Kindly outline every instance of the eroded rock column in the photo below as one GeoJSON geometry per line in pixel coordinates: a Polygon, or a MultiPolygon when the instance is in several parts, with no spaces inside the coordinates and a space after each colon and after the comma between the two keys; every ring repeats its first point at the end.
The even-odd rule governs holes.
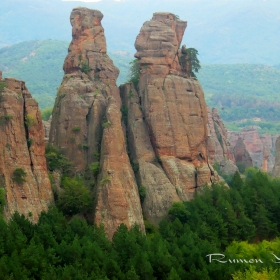
{"type": "Polygon", "coordinates": [[[4,188],[6,193],[6,205],[4,209],[4,217],[8,219],[17,211],[33,222],[37,222],[41,211],[48,211],[48,206],[53,203],[53,195],[46,164],[43,125],[38,104],[32,97],[28,91],[23,81],[11,78],[0,80],[0,176],[0,187],[4,188]]]}
{"type": "Polygon", "coordinates": [[[106,41],[101,23],[103,16],[100,11],[83,8],[77,8],[72,11],[70,19],[72,27],[72,41],[69,47],[69,51],[63,66],[65,73],[62,83],[58,91],[52,118],[50,134],[50,143],[60,147],[73,163],[77,173],[82,173],[90,168],[93,163],[99,165],[99,174],[97,178],[91,178],[95,183],[96,200],[95,204],[94,219],[98,225],[103,224],[108,235],[111,239],[121,222],[130,227],[137,223],[144,232],[144,226],[139,196],[133,171],[130,164],[126,149],[126,144],[121,123],[121,103],[119,90],[116,84],[119,71],[106,53],[106,41]]]}

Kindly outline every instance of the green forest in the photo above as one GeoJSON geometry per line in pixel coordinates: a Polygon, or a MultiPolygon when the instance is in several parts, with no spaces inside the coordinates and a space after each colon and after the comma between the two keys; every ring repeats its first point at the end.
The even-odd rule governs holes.
{"type": "MultiPolygon", "coordinates": [[[[280,105],[279,99],[280,77],[280,65],[270,66],[258,64],[202,64],[198,74],[196,74],[203,88],[208,106],[217,108],[228,129],[235,131],[239,131],[243,128],[252,125],[258,125],[260,134],[268,132],[272,134],[279,132],[280,105]],[[261,118],[261,122],[254,121],[253,118],[261,118]]],[[[43,40],[41,41],[28,41],[0,49],[0,68],[3,72],[4,77],[9,76],[15,77],[26,81],[28,89],[39,103],[41,109],[52,107],[55,99],[57,89],[61,82],[63,75],[62,65],[67,54],[68,42],[56,40],[43,40]]],[[[108,52],[108,54],[119,69],[120,73],[117,83],[119,85],[126,82],[130,67],[130,63],[133,59],[133,55],[122,51],[108,52]]]]}
{"type": "MultiPolygon", "coordinates": [[[[47,213],[42,213],[37,224],[33,224],[23,216],[16,213],[8,223],[0,216],[0,279],[52,279],[95,279],[121,279],[125,280],[148,279],[176,280],[183,279],[211,279],[216,280],[231,279],[235,280],[264,279],[277,280],[280,276],[279,268],[280,246],[280,221],[279,217],[280,179],[271,177],[267,174],[255,168],[248,168],[242,176],[237,172],[229,182],[229,187],[223,184],[214,184],[210,187],[205,186],[201,193],[196,193],[193,200],[180,203],[174,203],[167,215],[157,226],[145,220],[146,235],[136,226],[129,230],[122,224],[114,235],[112,240],[108,240],[102,226],[98,227],[88,222],[87,218],[92,212],[91,206],[94,198],[86,173],[73,177],[71,162],[55,147],[48,145],[46,149],[46,156],[49,172],[60,169],[63,174],[61,186],[64,192],[57,192],[54,185],[55,203],[47,213]],[[217,253],[224,255],[222,262],[215,260],[220,258],[208,256],[217,253]]],[[[2,210],[5,203],[3,189],[0,188],[0,205],[2,210]]],[[[97,168],[90,168],[94,175],[97,168]]]]}

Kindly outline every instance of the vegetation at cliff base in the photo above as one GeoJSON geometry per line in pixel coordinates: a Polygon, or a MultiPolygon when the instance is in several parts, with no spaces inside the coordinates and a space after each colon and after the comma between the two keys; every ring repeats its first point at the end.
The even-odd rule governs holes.
{"type": "Polygon", "coordinates": [[[0,217],[1,215],[1,214],[6,203],[6,199],[5,197],[6,193],[4,188],[1,186],[0,187],[0,217]]]}
{"type": "Polygon", "coordinates": [[[74,178],[66,177],[62,178],[61,186],[62,190],[58,194],[57,206],[64,214],[69,215],[74,215],[82,212],[86,212],[90,207],[92,203],[92,199],[89,191],[85,185],[82,179],[78,177],[74,178]]]}
{"type": "Polygon", "coordinates": [[[63,215],[56,207],[51,207],[47,213],[42,213],[37,224],[32,223],[16,212],[8,223],[0,217],[0,279],[76,279],[121,279],[125,280],[138,279],[152,279],[169,280],[173,279],[216,280],[279,279],[279,265],[275,256],[280,257],[280,222],[279,217],[280,181],[254,168],[250,168],[245,171],[246,176],[243,180],[237,172],[228,188],[221,184],[216,184],[211,188],[206,188],[191,201],[181,203],[175,202],[169,212],[169,217],[161,221],[158,227],[145,220],[147,236],[136,226],[129,230],[122,224],[111,241],[107,239],[104,229],[88,223],[81,214],[89,206],[88,192],[76,193],[83,183],[80,179],[65,178],[62,182],[63,189],[67,195],[57,200],[57,205],[67,216],[63,215]],[[215,260],[221,258],[213,255],[211,262],[209,254],[221,253],[223,263],[215,260]],[[82,194],[83,199],[75,201],[74,197],[80,198],[82,194]]]}
{"type": "Polygon", "coordinates": [[[45,151],[46,158],[48,170],[51,171],[53,171],[58,170],[62,172],[62,174],[69,174],[72,170],[72,162],[65,156],[64,156],[62,152],[59,148],[52,145],[48,143],[46,146],[45,151]]]}

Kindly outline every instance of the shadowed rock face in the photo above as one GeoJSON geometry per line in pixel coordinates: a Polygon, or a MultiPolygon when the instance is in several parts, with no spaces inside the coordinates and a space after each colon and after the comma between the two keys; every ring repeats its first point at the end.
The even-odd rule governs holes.
{"type": "Polygon", "coordinates": [[[208,156],[206,143],[207,135],[207,112],[203,92],[199,82],[189,77],[185,65],[181,66],[180,61],[181,50],[179,48],[187,23],[176,19],[175,15],[170,13],[155,13],[150,21],[145,22],[136,39],[135,45],[137,52],[134,56],[138,58],[140,70],[140,79],[137,91],[129,84],[121,87],[121,96],[125,107],[128,111],[127,124],[128,143],[131,159],[139,168],[136,174],[138,183],[146,187],[147,195],[143,204],[143,213],[146,218],[155,222],[159,221],[166,213],[173,201],[188,200],[192,198],[195,191],[214,180],[214,173],[207,161],[208,156]]]}
{"type": "Polygon", "coordinates": [[[119,91],[116,82],[119,72],[106,53],[106,41],[101,23],[103,16],[101,12],[84,8],[76,8],[71,12],[72,35],[73,39],[69,47],[69,51],[63,66],[65,73],[62,83],[58,91],[53,113],[50,134],[50,143],[60,147],[73,163],[76,171],[82,174],[94,162],[99,162],[100,168],[97,180],[91,176],[91,180],[95,182],[96,201],[94,219],[98,225],[103,224],[108,235],[111,239],[121,222],[130,227],[136,223],[144,232],[144,226],[139,196],[135,179],[126,150],[126,144],[121,123],[121,103],[119,91]]]}
{"type": "Polygon", "coordinates": [[[242,163],[246,166],[244,167],[251,167],[253,166],[253,162],[249,152],[248,151],[245,144],[244,143],[243,139],[239,137],[233,150],[236,162],[237,163],[242,163]]]}
{"type": "Polygon", "coordinates": [[[49,137],[51,122],[51,116],[50,119],[47,121],[42,120],[44,121],[42,121],[43,125],[44,137],[45,143],[48,143],[49,141],[49,137]]]}
{"type": "Polygon", "coordinates": [[[28,91],[23,81],[11,78],[0,80],[1,85],[0,92],[1,96],[0,105],[0,151],[0,186],[4,188],[6,192],[6,204],[3,215],[8,220],[16,210],[21,214],[23,214],[33,222],[37,222],[39,216],[42,211],[47,211],[48,207],[53,201],[53,196],[47,170],[45,155],[44,135],[41,115],[37,103],[28,91]],[[26,174],[26,176],[18,176],[23,179],[20,183],[17,179],[16,181],[14,171],[17,169],[22,169],[26,174]]]}
{"type": "Polygon", "coordinates": [[[213,108],[212,110],[207,106],[208,116],[208,122],[207,126],[208,130],[207,151],[208,149],[209,162],[213,165],[216,161],[220,166],[220,170],[225,174],[234,174],[238,169],[235,164],[235,160],[232,148],[228,138],[228,134],[226,129],[220,117],[217,109],[213,108]]]}
{"type": "Polygon", "coordinates": [[[275,148],[276,146],[276,153],[275,164],[272,171],[272,176],[276,177],[280,177],[280,137],[278,137],[276,141],[275,148]]]}

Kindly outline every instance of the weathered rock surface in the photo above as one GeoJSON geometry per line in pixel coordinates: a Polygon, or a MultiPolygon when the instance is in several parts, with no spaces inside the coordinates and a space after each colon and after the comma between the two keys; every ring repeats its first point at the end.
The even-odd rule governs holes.
{"type": "Polygon", "coordinates": [[[39,216],[42,211],[47,211],[48,207],[53,201],[53,196],[50,181],[48,176],[45,155],[44,135],[41,116],[37,103],[28,91],[23,81],[11,78],[7,78],[0,81],[0,151],[0,186],[4,188],[6,192],[6,204],[3,215],[8,220],[16,210],[34,222],[37,222],[39,216]],[[24,179],[21,183],[16,181],[14,171],[21,168],[27,175],[18,177],[24,179]]]}
{"type": "Polygon", "coordinates": [[[227,174],[234,174],[238,169],[235,164],[235,160],[232,147],[229,141],[227,131],[220,117],[217,109],[213,108],[212,110],[207,106],[208,114],[208,122],[207,126],[208,130],[208,135],[207,146],[209,161],[212,165],[216,162],[220,165],[220,169],[222,173],[227,174]]]}
{"type": "Polygon", "coordinates": [[[50,142],[49,141],[49,136],[51,124],[52,115],[48,121],[44,121],[44,120],[42,121],[43,125],[44,137],[46,143],[50,142]]]}
{"type": "Polygon", "coordinates": [[[185,21],[177,20],[175,15],[171,13],[155,13],[150,21],[145,22],[136,39],[135,45],[137,52],[134,56],[138,58],[140,70],[140,79],[137,92],[131,83],[121,87],[121,95],[125,108],[128,112],[127,121],[127,135],[129,152],[132,161],[139,169],[136,173],[138,184],[146,187],[147,195],[142,206],[145,217],[157,223],[166,213],[173,201],[188,200],[192,198],[195,191],[215,179],[213,170],[208,163],[207,144],[207,110],[202,89],[198,81],[190,77],[186,65],[180,64],[181,49],[179,49],[187,23],[185,21]]]}
{"type": "Polygon", "coordinates": [[[165,216],[167,215],[168,209],[172,206],[172,202],[180,201],[176,190],[166,175],[154,152],[147,127],[143,117],[143,114],[139,102],[139,96],[132,83],[120,86],[123,103],[123,107],[122,108],[124,116],[124,121],[127,128],[128,150],[130,151],[130,155],[137,177],[138,185],[146,187],[146,198],[145,198],[142,206],[144,215],[147,220],[157,223],[165,216]]]}
{"type": "Polygon", "coordinates": [[[73,39],[69,47],[68,54],[65,60],[63,68],[65,72],[62,83],[58,91],[52,116],[52,120],[50,132],[50,143],[56,145],[65,150],[65,153],[73,163],[78,172],[85,169],[90,163],[97,160],[94,155],[100,150],[99,146],[101,142],[103,117],[109,97],[114,97],[115,101],[120,104],[119,90],[116,86],[116,80],[120,71],[114,65],[112,61],[106,53],[106,41],[104,35],[104,30],[100,23],[103,17],[101,12],[84,8],[77,8],[72,11],[70,18],[72,29],[72,35],[73,39]]]}
{"type": "Polygon", "coordinates": [[[250,128],[248,129],[243,129],[240,133],[236,132],[229,132],[229,138],[232,146],[235,146],[239,137],[243,139],[245,145],[253,161],[253,165],[266,171],[271,172],[274,165],[275,159],[274,155],[275,153],[275,140],[277,136],[272,136],[268,134],[259,135],[256,128],[250,128]]]}
{"type": "Polygon", "coordinates": [[[233,149],[234,154],[237,165],[238,163],[242,163],[246,166],[244,167],[251,167],[253,166],[253,162],[249,152],[248,151],[246,146],[244,143],[243,139],[239,137],[236,143],[236,144],[233,149]]]}
{"type": "Polygon", "coordinates": [[[144,226],[139,196],[135,179],[126,150],[126,145],[121,122],[121,115],[120,111],[121,105],[119,90],[116,85],[116,81],[119,71],[106,53],[106,41],[101,23],[103,16],[101,12],[84,8],[76,8],[71,12],[72,35],[73,39],[69,47],[69,51],[63,66],[65,73],[62,83],[58,91],[53,113],[50,134],[50,143],[62,148],[73,163],[77,173],[82,173],[94,162],[99,162],[100,156],[100,170],[98,179],[95,183],[96,187],[96,198],[95,221],[98,225],[103,223],[106,231],[111,239],[118,226],[123,223],[130,227],[136,223],[144,230],[144,226]]]}
{"type": "Polygon", "coordinates": [[[276,151],[275,164],[272,171],[272,176],[276,177],[280,177],[280,137],[278,137],[275,144],[276,151]]]}
{"type": "Polygon", "coordinates": [[[101,172],[99,176],[99,180],[97,192],[97,206],[95,212],[95,221],[98,225],[103,224],[110,238],[122,222],[129,227],[137,223],[144,232],[144,227],[141,207],[137,186],[134,175],[126,150],[126,145],[121,123],[121,114],[119,104],[112,99],[109,102],[106,112],[106,118],[111,125],[104,129],[103,134],[101,148],[101,172]]]}

